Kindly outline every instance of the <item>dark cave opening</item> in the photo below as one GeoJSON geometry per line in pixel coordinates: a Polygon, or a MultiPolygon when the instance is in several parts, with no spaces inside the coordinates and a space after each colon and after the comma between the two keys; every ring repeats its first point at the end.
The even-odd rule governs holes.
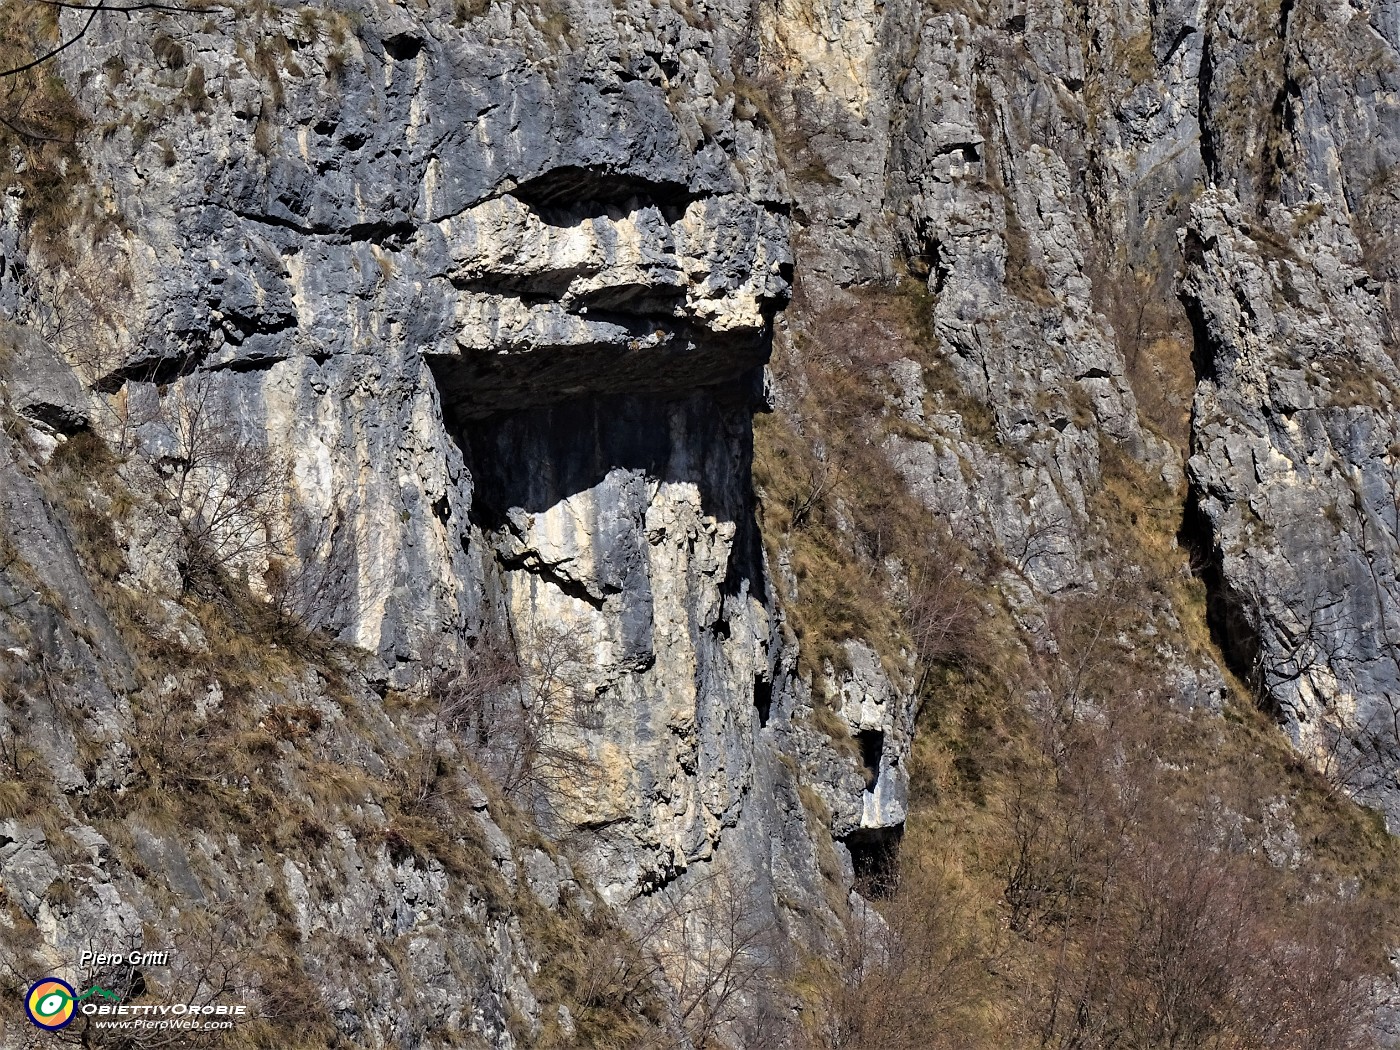
{"type": "Polygon", "coordinates": [[[889,827],[857,829],[843,840],[851,856],[857,891],[867,899],[884,900],[893,897],[898,885],[898,854],[904,831],[904,823],[889,827]]]}
{"type": "Polygon", "coordinates": [[[759,722],[759,728],[766,727],[770,718],[773,694],[773,684],[759,677],[754,678],[754,704],[759,722]]]}
{"type": "Polygon", "coordinates": [[[563,165],[551,169],[522,182],[511,191],[516,198],[538,208],[596,208],[601,214],[607,206],[617,207],[632,204],[662,204],[683,210],[689,203],[702,198],[703,194],[691,189],[688,184],[632,175],[600,166],[563,165]]]}
{"type": "Polygon", "coordinates": [[[856,738],[860,751],[861,759],[867,790],[873,790],[878,783],[884,747],[884,733],[880,730],[865,729],[858,732],[856,738]]]}
{"type": "MultiPolygon", "coordinates": [[[[574,495],[606,486],[594,520],[584,524],[600,538],[601,596],[550,565],[507,554],[497,555],[504,568],[528,570],[566,593],[601,608],[611,594],[622,595],[623,618],[644,633],[651,623],[650,588],[644,577],[646,539],[637,510],[625,497],[637,480],[695,485],[704,513],[736,526],[720,591],[725,603],[714,626],[717,637],[728,638],[732,599],[770,601],[752,484],[753,414],[761,405],[761,373],[751,372],[733,382],[700,388],[678,398],[654,393],[596,393],[480,417],[459,414],[453,401],[443,393],[444,413],[474,485],[467,517],[488,539],[514,534],[520,517],[544,513],[574,495]]],[[[771,695],[762,704],[756,688],[755,706],[771,706],[771,695]]]]}
{"type": "Polygon", "coordinates": [[[540,514],[567,497],[595,488],[616,470],[631,472],[659,481],[694,483],[706,512],[723,521],[746,522],[752,517],[752,495],[748,480],[752,456],[752,392],[748,384],[702,389],[682,398],[667,398],[652,394],[594,394],[480,418],[455,418],[451,429],[475,481],[471,517],[483,528],[494,531],[505,526],[513,509],[540,514]]]}
{"type": "Polygon", "coordinates": [[[383,46],[386,53],[396,62],[405,62],[414,60],[423,49],[426,42],[421,38],[405,32],[397,34],[383,40],[383,46]]]}

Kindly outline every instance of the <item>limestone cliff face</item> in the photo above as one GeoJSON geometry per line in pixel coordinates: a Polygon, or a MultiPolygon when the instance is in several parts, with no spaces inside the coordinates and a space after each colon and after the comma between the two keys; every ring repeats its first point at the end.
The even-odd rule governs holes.
{"type": "MultiPolygon", "coordinates": [[[[1393,581],[1394,189],[1397,54],[1393,13],[1382,4],[1093,4],[1072,10],[1032,3],[936,10],[892,4],[878,14],[816,3],[776,8],[764,22],[763,53],[782,81],[809,178],[797,180],[799,273],[826,287],[886,279],[904,262],[932,291],[932,337],[963,391],[990,410],[993,434],[977,434],[924,360],[891,365],[889,409],[904,421],[885,446],[913,489],[969,545],[1009,567],[998,585],[1033,635],[1044,597],[1109,587],[1123,570],[1098,494],[1104,455],[1124,453],[1183,497],[1181,538],[1210,589],[1210,624],[1226,658],[1316,764],[1394,820],[1395,600],[1393,581]]],[[[1216,705],[1225,687],[1212,662],[1188,656],[1178,628],[1168,623],[1160,638],[1183,703],[1216,705]]],[[[802,332],[803,310],[787,317],[802,332]]]]}
{"type": "Polygon", "coordinates": [[[440,660],[492,626],[525,636],[541,623],[567,628],[589,651],[597,725],[576,743],[600,764],[599,783],[569,808],[568,823],[608,829],[596,876],[618,902],[710,855],[753,787],[757,729],[753,689],[771,690],[781,658],[747,491],[747,424],[774,314],[787,299],[792,259],[770,139],[710,100],[745,23],[735,14],[721,35],[698,31],[677,14],[634,24],[583,11],[569,41],[552,41],[505,8],[464,30],[441,18],[412,19],[389,9],[365,11],[363,31],[346,33],[343,13],[264,12],[255,55],[220,22],[190,26],[175,77],[142,39],[113,24],[82,58],[128,69],[92,116],[115,130],[90,163],[132,230],[107,240],[132,288],[110,351],[87,375],[115,416],[197,380],[233,425],[287,456],[293,484],[282,509],[300,537],[299,559],[349,573],[354,585],[315,614],[343,639],[377,653],[392,684],[407,682],[430,643],[440,660]],[[141,144],[131,126],[151,109],[166,114],[161,134],[141,144]],[[181,111],[182,90],[198,74],[209,96],[181,111]]]}
{"type": "MultiPolygon", "coordinates": [[[[595,907],[647,912],[638,896],[723,878],[796,943],[830,936],[853,874],[827,862],[833,836],[901,823],[903,806],[869,790],[857,762],[799,720],[809,702],[765,567],[750,482],[751,416],[765,404],[761,371],[793,274],[787,199],[770,132],[733,110],[752,26],[746,9],[716,10],[702,27],[680,12],[579,8],[544,18],[500,6],[465,24],[449,10],[412,17],[389,4],[361,10],[270,8],[133,27],[100,20],[65,73],[96,131],[83,151],[93,221],[58,259],[7,266],[1,297],[15,322],[8,404],[30,422],[10,467],[12,485],[30,487],[62,443],[93,430],[124,458],[114,480],[131,493],[163,493],[119,512],[110,592],[152,604],[136,621],[177,649],[164,680],[126,670],[147,657],[107,624],[58,531],[59,567],[24,555],[53,593],[42,615],[105,629],[72,657],[34,621],[13,633],[17,660],[44,646],[80,680],[93,708],[81,731],[33,740],[63,790],[56,823],[104,858],[82,876],[22,811],[5,828],[7,880],[40,940],[14,951],[16,969],[56,965],[98,933],[122,942],[168,926],[137,871],[157,872],[193,899],[271,898],[286,904],[247,923],[287,922],[335,1029],[356,1040],[421,1042],[443,1027],[505,1046],[566,1037],[575,1022],[535,995],[543,952],[491,884],[591,922],[595,907]],[[174,528],[190,497],[165,485],[215,433],[284,471],[251,515],[207,536],[256,595],[292,604],[299,619],[366,653],[351,685],[271,680],[251,697],[259,733],[290,704],[318,727],[251,778],[212,773],[221,786],[248,791],[264,776],[320,814],[309,855],[134,818],[132,843],[116,842],[91,807],[92,792],[133,793],[148,782],[147,693],[197,697],[192,732],[214,732],[227,682],[199,666],[203,627],[184,610],[194,552],[174,528]],[[411,766],[430,726],[377,715],[378,695],[409,695],[503,636],[540,661],[567,648],[569,717],[552,720],[543,747],[569,755],[568,774],[516,797],[570,852],[573,866],[501,833],[507,819],[477,787],[448,836],[484,844],[488,870],[470,878],[401,844],[403,814],[356,792],[327,807],[296,753],[383,778],[411,766]],[[804,808],[797,776],[816,768],[829,812],[804,808]],[[365,966],[313,947],[329,938],[365,946],[365,966]],[[423,1008],[449,971],[470,975],[436,1010],[423,1008]],[[402,945],[408,968],[389,970],[375,937],[402,945]],[[59,300],[81,323],[47,325],[46,307],[59,300]],[[380,991],[384,1008],[346,999],[357,983],[380,991]],[[106,754],[96,772],[74,766],[89,743],[106,754]],[[259,542],[230,544],[228,533],[253,528],[259,542]],[[357,744],[345,720],[372,722],[357,744]],[[368,842],[358,822],[386,828],[368,842]]],[[[229,458],[208,464],[207,492],[251,476],[229,458]]],[[[52,493],[28,499],[42,522],[57,514],[52,493]]]]}
{"type": "Polygon", "coordinates": [[[1261,226],[1244,218],[1232,200],[1206,199],[1198,205],[1185,236],[1189,261],[1186,293],[1199,318],[1208,364],[1195,405],[1196,450],[1189,464],[1202,526],[1213,539],[1208,565],[1217,589],[1216,622],[1236,654],[1239,668],[1276,707],[1295,744],[1364,800],[1396,819],[1394,701],[1396,693],[1395,484],[1394,363],[1377,281],[1363,269],[1353,233],[1330,216],[1273,208],[1261,226]],[[1293,234],[1291,242],[1275,240],[1278,227],[1293,234]]]}
{"type": "MultiPolygon", "coordinates": [[[[918,691],[916,645],[845,628],[815,669],[787,619],[816,588],[792,567],[800,536],[765,534],[752,478],[755,414],[771,412],[823,455],[825,437],[801,418],[805,359],[832,350],[830,317],[860,317],[869,288],[918,285],[919,332],[874,331],[872,444],[914,501],[964,550],[990,616],[1005,609],[1020,649],[1053,669],[1052,602],[1146,579],[1150,648],[1177,703],[1218,708],[1233,670],[1272,708],[1303,751],[1395,822],[1396,571],[1395,144],[1400,9],[1383,3],[824,4],[403,4],[369,1],[100,19],[54,66],[89,122],[72,175],[77,225],[46,246],[25,229],[24,183],[0,203],[5,427],[4,712],[15,782],[49,785],[0,808],[11,968],[56,967],[88,940],[187,936],[188,902],[256,898],[267,907],[231,918],[256,941],[281,937],[330,1034],[365,1045],[591,1045],[579,1011],[607,998],[557,961],[568,936],[605,941],[652,925],[678,895],[739,887],[774,959],[834,943],[853,887],[905,823],[918,691]],[[569,713],[545,734],[569,772],[508,801],[495,793],[470,744],[411,702],[502,638],[563,663],[569,713]],[[332,654],[284,639],[254,680],[230,680],[221,613],[198,600],[181,471],[194,432],[277,461],[276,485],[210,535],[230,577],[346,647],[332,654]],[[1127,552],[1123,528],[1172,538],[1175,570],[1205,578],[1219,655],[1192,641],[1191,611],[1127,552]],[[202,809],[160,809],[151,799],[207,795],[202,809]],[[1121,508],[1126,489],[1146,493],[1142,521],[1121,508]]],[[[895,606],[920,551],[864,551],[895,606]]],[[[665,1007],[619,997],[618,1014],[651,1025],[665,1007]]]]}

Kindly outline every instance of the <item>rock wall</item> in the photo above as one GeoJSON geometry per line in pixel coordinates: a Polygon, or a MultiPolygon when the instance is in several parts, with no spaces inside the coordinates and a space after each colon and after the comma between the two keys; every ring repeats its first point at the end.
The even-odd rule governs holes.
{"type": "Polygon", "coordinates": [[[569,826],[622,827],[617,844],[599,848],[598,883],[620,901],[708,856],[742,811],[758,744],[752,694],[772,689],[780,653],[745,482],[755,381],[792,273],[784,200],[770,137],[714,100],[747,20],[724,12],[722,33],[694,28],[681,15],[615,20],[585,7],[569,39],[542,38],[522,13],[500,9],[466,28],[442,19],[410,20],[390,9],[365,11],[359,31],[347,32],[344,12],[265,11],[256,50],[218,21],[186,27],[175,63],[114,23],[81,62],[127,69],[92,118],[115,128],[90,163],[134,229],[112,240],[133,271],[126,340],[89,377],[123,421],[151,388],[199,381],[232,424],[288,456],[294,487],[283,507],[308,562],[322,559],[354,580],[341,601],[319,612],[342,639],[377,653],[394,685],[408,682],[428,643],[447,653],[495,623],[523,636],[540,624],[564,626],[587,640],[601,725],[577,743],[597,761],[604,791],[583,793],[565,816],[569,826]],[[160,139],[141,144],[132,126],[152,110],[167,117],[160,139]],[[192,77],[209,95],[185,106],[192,77]]]}
{"type": "MultiPolygon", "coordinates": [[[[950,5],[889,5],[880,14],[805,2],[773,10],[762,39],[796,135],[798,273],[816,301],[851,283],[886,281],[903,267],[932,292],[931,355],[910,355],[890,365],[888,409],[903,420],[883,441],[914,493],[983,558],[1008,566],[996,585],[1035,641],[1045,598],[1107,587],[1124,571],[1102,503],[1104,457],[1125,454],[1174,493],[1181,545],[1210,589],[1209,623],[1226,663],[1280,719],[1295,743],[1332,778],[1395,820],[1393,512],[1394,100],[1389,88],[1398,73],[1393,21],[1382,4],[950,5]],[[991,415],[988,429],[957,403],[968,395],[991,415]]],[[[1176,608],[1166,622],[1167,669],[1187,705],[1218,706],[1226,685],[1213,661],[1187,654],[1176,608]]],[[[785,323],[810,338],[817,310],[789,310],[785,323]]]]}
{"type": "Polygon", "coordinates": [[[1202,531],[1210,545],[1204,553],[1216,590],[1216,626],[1237,660],[1238,670],[1274,705],[1296,746],[1360,797],[1395,821],[1395,574],[1394,369],[1377,281],[1360,267],[1360,250],[1349,230],[1328,216],[1273,208],[1265,226],[1249,222],[1231,199],[1206,198],[1198,206],[1184,235],[1189,265],[1184,289],[1198,317],[1209,368],[1198,390],[1194,416],[1196,450],[1189,464],[1202,531]],[[1272,231],[1296,231],[1290,243],[1272,231]]]}
{"type": "MultiPolygon", "coordinates": [[[[56,621],[122,619],[70,673],[92,679],[96,721],[73,734],[32,738],[63,797],[46,800],[52,825],[107,859],[79,876],[23,809],[5,827],[21,925],[38,933],[10,953],[15,971],[56,966],[98,933],[123,943],[183,929],[142,886],[160,872],[189,900],[276,900],[272,912],[239,919],[259,938],[281,923],[300,946],[292,956],[344,1038],[418,1045],[438,1031],[473,1033],[496,1046],[564,1039],[575,1024],[522,907],[556,909],[576,926],[610,905],[642,922],[657,896],[742,892],[782,937],[764,949],[771,957],[831,937],[854,872],[826,862],[832,836],[903,821],[899,802],[871,803],[858,763],[800,720],[809,703],[767,574],[749,482],[753,413],[765,406],[761,371],[792,277],[788,201],[770,132],[733,109],[751,23],[746,9],[717,9],[701,24],[685,11],[493,8],[475,21],[375,5],[347,9],[254,8],[205,16],[99,21],[59,67],[92,123],[83,192],[100,219],[2,283],[17,356],[54,374],[12,373],[7,389],[28,453],[13,482],[59,473],[99,502],[102,480],[75,481],[63,448],[95,431],[119,457],[113,480],[137,502],[112,514],[119,534],[107,591],[94,600],[73,565],[45,609],[56,621]],[[151,697],[197,697],[192,734],[217,734],[227,681],[201,658],[209,625],[187,613],[197,552],[176,523],[209,512],[209,497],[270,476],[241,461],[251,455],[283,470],[257,505],[232,511],[204,537],[251,590],[365,654],[345,685],[335,672],[270,682],[247,697],[254,734],[283,733],[282,711],[316,725],[242,781],[278,783],[315,827],[305,859],[252,833],[230,838],[132,819],[132,842],[99,831],[93,792],[136,795],[152,785],[151,697]],[[451,804],[433,772],[416,808],[351,789],[327,803],[314,782],[352,770],[393,783],[414,770],[432,724],[377,709],[472,660],[472,648],[504,636],[533,666],[566,655],[569,716],[551,720],[544,745],[569,761],[502,804],[469,784],[462,815],[434,817],[487,868],[467,875],[413,840],[414,821],[451,804]],[[574,858],[571,865],[510,824],[514,804],[574,858]],[[804,807],[798,775],[816,768],[834,814],[804,807]],[[84,748],[115,749],[98,778],[70,770],[84,748]],[[88,616],[82,606],[140,598],[141,610],[88,616]],[[153,658],[138,640],[144,630],[173,644],[173,659],[153,658]],[[471,976],[435,1008],[428,1003],[449,973],[471,976]],[[211,449],[192,488],[180,483],[200,447],[211,449]],[[51,324],[46,308],[59,301],[76,321],[51,324]],[[389,967],[387,943],[410,963],[389,967]]],[[[41,505],[62,521],[63,499],[50,491],[41,505]]],[[[435,767],[467,759],[448,742],[435,767]]]]}
{"type": "MultiPolygon", "coordinates": [[[[3,203],[8,542],[19,553],[0,574],[13,603],[5,724],[56,789],[5,809],[0,858],[13,894],[11,968],[56,965],[95,929],[139,940],[171,903],[146,883],[165,877],[186,900],[250,896],[276,903],[244,923],[260,937],[294,929],[295,959],[340,1036],[370,1045],[435,1045],[466,1032],[499,1046],[584,1040],[550,963],[554,912],[571,932],[646,928],[680,895],[736,886],[774,931],[773,958],[832,942],[855,884],[897,840],[908,811],[917,696],[914,654],[855,629],[832,640],[837,658],[805,670],[787,616],[805,592],[789,567],[792,537],[765,536],[752,477],[755,413],[771,412],[819,448],[793,407],[806,392],[764,363],[822,352],[825,318],[857,316],[869,288],[919,285],[919,331],[880,335],[878,447],[913,498],[965,549],[989,608],[1009,611],[1020,647],[1054,666],[1050,605],[1149,576],[1127,553],[1123,529],[1181,535],[1176,568],[1204,577],[1219,658],[1191,642],[1191,611],[1151,581],[1152,648],[1177,703],[1219,708],[1233,671],[1308,755],[1355,794],[1400,820],[1395,765],[1397,479],[1393,469],[1396,12],[1383,3],[952,3],[716,5],[364,3],[104,17],[54,66],[89,121],[72,187],[83,221],[46,246],[23,230],[24,184],[3,203]],[[193,435],[217,435],[224,449],[262,450],[284,479],[210,535],[249,590],[364,654],[332,668],[318,655],[237,691],[211,663],[218,617],[191,599],[186,490],[170,495],[193,435]],[[567,770],[510,801],[491,796],[469,753],[416,707],[397,708],[497,639],[562,664],[568,712],[546,734],[567,770]],[[158,826],[102,799],[190,789],[168,780],[150,729],[167,696],[195,713],[176,739],[244,739],[258,763],[231,762],[215,779],[236,797],[267,782],[295,801],[288,827],[312,820],[313,860],[282,839],[158,826]],[[396,785],[426,748],[471,783],[455,804],[437,783],[317,793],[349,770],[396,785]],[[78,716],[55,708],[47,675],[21,670],[41,650],[81,698],[78,716]],[[93,477],[70,460],[92,431],[117,455],[93,477]],[[409,989],[442,987],[448,973],[472,977],[443,1002],[409,989]],[[1125,484],[1153,517],[1123,524],[1125,484]]],[[[215,457],[202,491],[224,492],[234,461],[215,457]]],[[[896,583],[919,551],[899,551],[876,567],[896,583]]]]}

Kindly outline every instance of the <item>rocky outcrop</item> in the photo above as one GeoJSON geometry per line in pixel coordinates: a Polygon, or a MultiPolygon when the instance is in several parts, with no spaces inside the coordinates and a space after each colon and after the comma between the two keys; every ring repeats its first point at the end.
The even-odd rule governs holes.
{"type": "MultiPolygon", "coordinates": [[[[1392,526],[1393,306],[1393,103],[1386,89],[1397,73],[1393,28],[1382,6],[1329,4],[1089,6],[1070,15],[1035,4],[914,15],[892,7],[879,19],[818,4],[792,4],[771,21],[764,45],[784,69],[808,178],[793,181],[801,215],[799,272],[839,285],[888,279],[897,250],[932,294],[928,334],[889,367],[888,410],[901,421],[882,441],[914,494],[945,520],[959,541],[1004,568],[996,586],[1034,637],[1048,597],[1113,586],[1122,569],[1100,501],[1105,458],[1124,452],[1181,496],[1184,542],[1210,591],[1210,624],[1230,663],[1319,767],[1394,819],[1392,526]],[[876,260],[845,243],[851,231],[887,256],[876,260]],[[822,99],[821,118],[807,119],[809,96],[822,99]]],[[[1185,704],[1218,705],[1226,687],[1218,671],[1177,652],[1167,661],[1185,704]]]]}
{"type": "Polygon", "coordinates": [[[357,565],[356,595],[334,618],[343,635],[393,661],[413,658],[415,624],[449,621],[464,631],[474,616],[473,575],[454,532],[467,522],[471,487],[437,417],[473,418],[593,393],[633,391],[674,394],[731,381],[762,362],[771,313],[784,301],[791,264],[770,154],[753,126],[734,121],[709,136],[668,109],[668,95],[702,72],[694,31],[681,20],[650,28],[650,55],[637,68],[598,78],[583,72],[621,62],[621,40],[601,39],[554,71],[532,63],[528,45],[487,54],[485,25],[468,34],[446,22],[415,25],[386,10],[354,35],[344,14],[331,9],[304,18],[265,12],[256,55],[218,24],[185,26],[174,58],[114,24],[82,54],[82,63],[124,67],[93,119],[114,127],[106,148],[94,154],[95,179],[138,228],[105,246],[121,257],[132,291],[101,360],[88,362],[91,382],[108,393],[192,371],[215,375],[216,395],[236,404],[242,425],[291,454],[301,510],[312,523],[334,523],[357,565]],[[404,480],[368,481],[374,464],[397,458],[408,434],[415,435],[404,480]],[[134,128],[143,113],[163,120],[160,141],[141,140],[134,128]],[[289,61],[303,73],[269,78],[265,71],[289,61]],[[379,524],[406,513],[409,519],[386,535],[379,524]],[[434,519],[435,505],[457,526],[434,519]]]}
{"type": "MultiPolygon", "coordinates": [[[[0,600],[8,607],[5,730],[53,788],[0,807],[0,849],[21,967],[53,965],[92,928],[118,940],[159,928],[174,901],[253,897],[268,907],[235,919],[258,937],[291,937],[297,966],[340,1036],[372,1045],[480,1037],[492,1045],[587,1045],[578,989],[559,943],[647,930],[701,898],[743,895],[770,962],[834,943],[854,885],[878,892],[916,794],[909,775],[925,655],[902,633],[849,622],[799,644],[788,615],[815,590],[791,568],[800,537],[765,535],[752,477],[755,413],[772,411],[822,464],[832,450],[798,406],[815,392],[801,367],[765,371],[768,359],[845,361],[876,406],[858,428],[934,537],[963,561],[952,571],[1032,674],[1008,687],[1037,704],[1069,663],[1050,620],[1070,601],[1110,603],[1130,586],[1144,616],[1120,642],[1151,655],[1169,701],[1217,709],[1231,686],[1192,628],[1178,579],[1200,574],[1223,661],[1275,711],[1300,749],[1395,822],[1396,570],[1393,145],[1396,15],[1386,3],[910,4],[525,5],[357,2],[99,19],[53,66],[91,123],[71,179],[82,226],[45,245],[22,229],[38,196],[18,185],[0,204],[0,364],[7,420],[0,600]],[[532,772],[495,797],[489,768],[505,732],[487,715],[419,709],[501,643],[517,652],[547,722],[532,772]],[[262,684],[232,678],[253,613],[210,606],[190,529],[237,488],[256,492],[200,534],[241,588],[344,647],[263,640],[262,684]],[[167,783],[171,793],[276,813],[276,834],[155,821],[147,808],[167,783]],[[167,738],[207,748],[233,738],[254,759],[178,784],[156,746],[167,738]],[[872,307],[880,290],[913,288],[901,310],[872,307]],[[77,701],[55,701],[55,673],[77,701]],[[172,710],[179,731],[151,731],[172,710]]],[[[829,514],[884,610],[903,610],[924,550],[887,550],[859,535],[848,506],[829,514]]],[[[663,1016],[666,1006],[628,1000],[607,1023],[663,1016]]]]}
{"type": "MultiPolygon", "coordinates": [[[[197,556],[187,525],[252,478],[263,495],[205,533],[229,574],[365,655],[347,686],[326,676],[271,681],[238,716],[253,735],[291,735],[251,777],[279,783],[312,828],[307,862],[254,836],[180,830],[133,819],[128,842],[91,813],[92,778],[65,772],[85,748],[118,749],[104,789],[135,794],[150,774],[149,705],[199,699],[182,734],[227,732],[226,674],[175,670],[114,633],[90,659],[139,672],[113,686],[101,729],[33,741],[41,760],[75,797],[54,818],[108,858],[72,905],[60,893],[76,879],[22,812],[6,825],[23,916],[40,937],[12,960],[19,969],[61,965],[97,906],[109,909],[108,935],[137,941],[166,905],[141,887],[157,871],[189,900],[268,899],[272,911],[234,918],[254,937],[294,929],[296,961],[346,1038],[419,1044],[432,1030],[475,1034],[500,1047],[559,1037],[574,1025],[521,907],[558,911],[567,925],[648,912],[643,895],[741,881],[757,915],[798,942],[830,937],[855,871],[826,863],[832,836],[904,821],[898,764],[910,732],[896,696],[877,698],[899,730],[881,761],[885,787],[869,791],[857,761],[803,722],[810,704],[767,576],[749,482],[753,413],[765,405],[761,371],[792,277],[788,203],[770,132],[733,106],[748,11],[723,12],[704,30],[671,11],[603,19],[589,7],[570,29],[500,6],[464,26],[444,12],[419,21],[386,4],[358,11],[261,8],[235,33],[217,19],[151,17],[147,32],[103,18],[59,68],[75,85],[102,69],[106,87],[81,99],[98,130],[85,154],[92,198],[117,219],[41,266],[39,287],[0,277],[20,348],[45,343],[77,369],[46,382],[36,349],[7,383],[11,406],[30,420],[30,445],[51,452],[91,427],[118,455],[113,481],[140,498],[120,511],[105,603],[142,601],[122,626],[164,638],[180,662],[209,646],[209,627],[186,613],[197,556]],[[556,762],[511,795],[575,860],[540,851],[480,790],[449,820],[430,791],[420,811],[358,792],[327,803],[316,781],[363,774],[396,785],[421,752],[427,724],[379,714],[380,696],[417,693],[504,636],[559,705],[539,743],[556,762]],[[815,769],[836,814],[808,811],[798,786],[815,769]],[[84,323],[44,328],[44,305],[60,295],[84,323]],[[443,821],[446,838],[430,849],[413,836],[420,819],[443,821]],[[447,973],[471,976],[429,1007],[447,973]],[[362,744],[349,740],[348,720],[369,719],[362,744]],[[379,943],[411,961],[392,971],[379,943]]],[[[49,616],[86,618],[75,596],[49,604],[49,616]]],[[[485,762],[464,744],[431,762],[485,762]]]]}
{"type": "Polygon", "coordinates": [[[1273,208],[1262,223],[1251,222],[1228,195],[1203,198],[1184,236],[1188,269],[1183,287],[1199,328],[1204,375],[1196,399],[1191,477],[1214,585],[1216,626],[1242,674],[1275,706],[1297,747],[1394,822],[1396,654],[1394,408],[1397,374],[1377,282],[1360,267],[1361,250],[1347,229],[1324,210],[1273,208]]]}

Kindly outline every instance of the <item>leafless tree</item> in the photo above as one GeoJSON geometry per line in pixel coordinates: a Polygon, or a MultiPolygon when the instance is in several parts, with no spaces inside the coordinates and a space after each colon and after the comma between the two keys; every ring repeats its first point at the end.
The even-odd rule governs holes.
{"type": "Polygon", "coordinates": [[[450,804],[451,772],[449,739],[459,742],[473,758],[480,760],[491,738],[482,728],[505,704],[507,695],[519,684],[522,672],[514,646],[497,636],[489,635],[460,651],[430,640],[420,654],[421,675],[418,687],[430,714],[409,754],[391,770],[392,779],[397,783],[400,807],[407,813],[433,813],[450,804]]]}
{"type": "Polygon", "coordinates": [[[1159,756],[1169,752],[1170,714],[1160,702],[1128,688],[1112,696],[1095,677],[1091,703],[1055,708],[1064,724],[1042,738],[1043,774],[1025,780],[1023,793],[1009,803],[1003,868],[1014,931],[1044,952],[1050,968],[1039,1001],[1031,1007],[1041,1044],[1068,1050],[1108,1050],[1113,1047],[1258,1048],[1280,1046],[1354,1048],[1365,1044],[1371,999],[1357,947],[1367,923],[1363,910],[1338,898],[1318,897],[1258,858],[1258,848],[1221,798],[1179,797],[1159,756]],[[1280,967],[1290,967],[1297,993],[1277,995],[1280,967]],[[1354,947],[1334,952],[1328,938],[1354,947]],[[1318,933],[1330,921],[1332,933],[1318,933]]]}
{"type": "Polygon", "coordinates": [[[182,527],[188,560],[185,575],[186,588],[203,586],[217,573],[247,572],[256,562],[283,554],[291,540],[278,512],[289,486],[289,466],[259,437],[243,432],[214,392],[214,385],[208,376],[198,373],[172,384],[160,401],[142,449],[150,458],[163,493],[182,527]]]}
{"type": "Polygon", "coordinates": [[[377,573],[355,572],[356,554],[350,548],[343,514],[337,509],[328,516],[315,515],[297,503],[289,491],[287,541],[280,551],[268,555],[262,582],[273,609],[283,623],[305,630],[324,630],[333,635],[344,622],[360,619],[383,599],[390,584],[377,573]]]}
{"type": "Polygon", "coordinates": [[[586,692],[589,653],[580,638],[563,625],[542,624],[524,632],[518,643],[522,674],[491,722],[478,721],[474,727],[478,741],[483,740],[500,785],[507,794],[531,799],[540,805],[561,792],[573,792],[588,763],[579,750],[575,732],[590,727],[594,697],[586,692]]]}
{"type": "Polygon", "coordinates": [[[960,574],[958,565],[953,558],[928,555],[909,572],[908,599],[905,611],[905,620],[923,672],[940,665],[963,665],[974,653],[976,628],[982,613],[973,590],[960,574]]]}
{"type": "Polygon", "coordinates": [[[836,485],[836,477],[828,457],[824,455],[814,455],[807,464],[802,481],[792,494],[789,504],[791,527],[795,530],[805,527],[816,510],[821,507],[836,485]]]}
{"type": "Polygon", "coordinates": [[[641,954],[606,953],[597,969],[599,988],[659,984],[669,989],[671,1035],[658,1037],[646,1050],[716,1050],[734,1045],[736,1040],[750,1050],[773,1046],[778,1025],[770,1007],[779,973],[777,928],[762,900],[759,881],[719,869],[670,883],[636,904],[644,916],[633,933],[641,954]]]}
{"type": "Polygon", "coordinates": [[[878,910],[868,904],[853,909],[833,956],[834,970],[823,982],[822,1001],[799,1043],[806,1050],[934,1050],[978,1044],[976,1006],[984,991],[990,948],[976,931],[958,924],[954,904],[960,892],[949,872],[932,863],[901,881],[901,889],[878,910]]]}
{"type": "Polygon", "coordinates": [[[585,735],[597,727],[597,700],[587,683],[592,654],[575,634],[561,625],[543,624],[520,632],[514,640],[484,637],[442,666],[429,669],[423,687],[435,713],[431,733],[451,732],[503,793],[543,814],[556,812],[561,801],[575,798],[591,765],[585,749],[585,735]]]}
{"type": "Polygon", "coordinates": [[[1070,531],[1070,519],[1066,512],[1060,510],[1045,516],[1034,515],[1027,507],[1027,529],[1019,545],[1009,552],[1016,569],[1021,575],[1029,574],[1038,561],[1061,552],[1067,541],[1070,531]]]}

